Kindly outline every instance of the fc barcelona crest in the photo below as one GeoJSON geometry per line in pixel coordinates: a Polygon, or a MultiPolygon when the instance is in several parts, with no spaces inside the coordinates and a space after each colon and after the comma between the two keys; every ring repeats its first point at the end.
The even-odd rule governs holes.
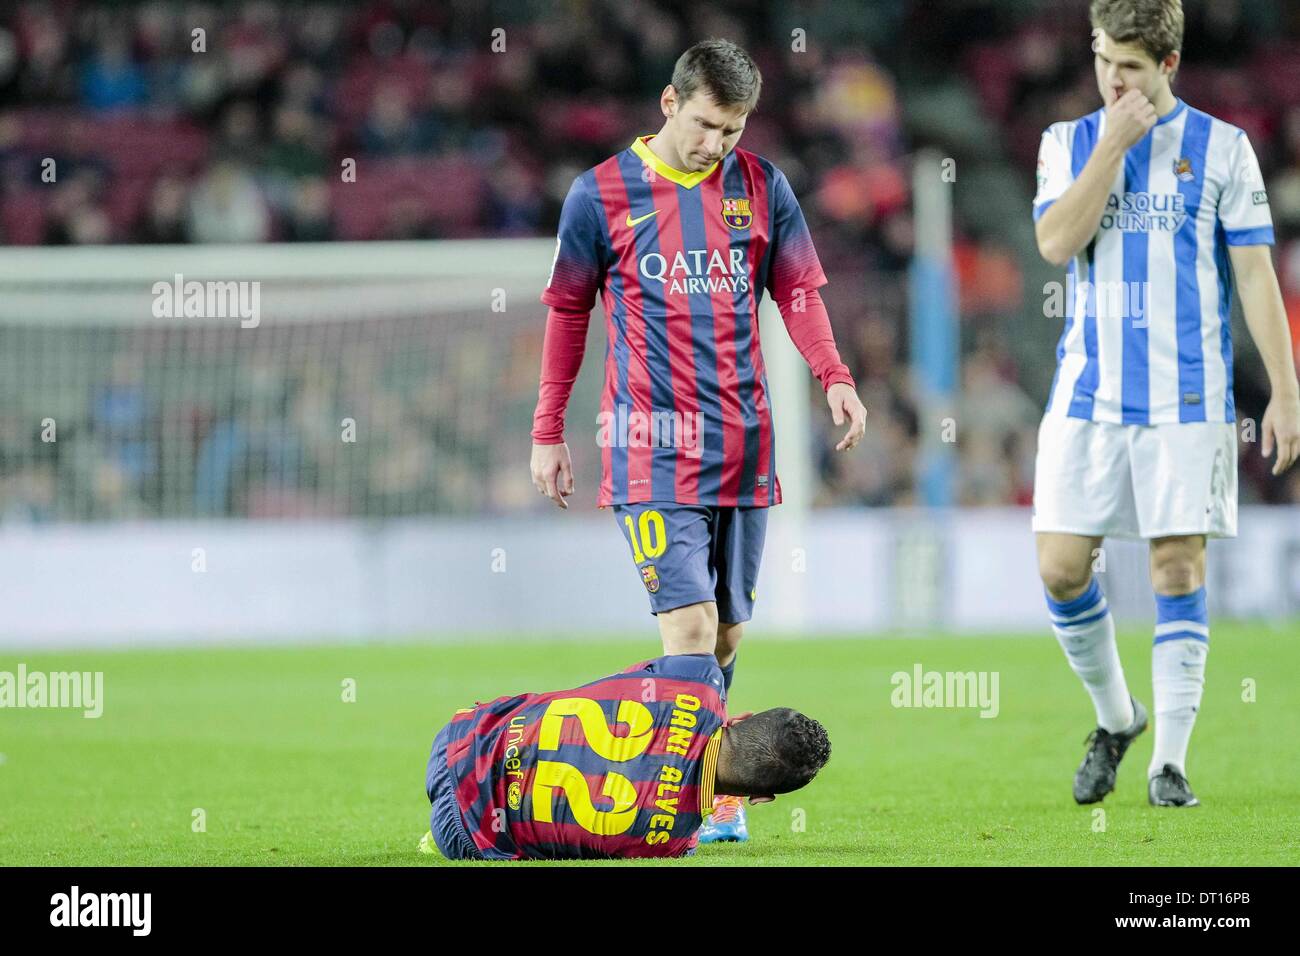
{"type": "Polygon", "coordinates": [[[640,569],[642,578],[645,585],[650,593],[655,593],[659,590],[660,582],[655,566],[652,563],[640,569]]]}
{"type": "Polygon", "coordinates": [[[1178,180],[1182,182],[1191,182],[1194,178],[1194,172],[1190,160],[1186,157],[1175,159],[1173,166],[1173,171],[1178,180]]]}
{"type": "Polygon", "coordinates": [[[722,216],[727,225],[736,230],[746,229],[751,225],[753,217],[750,208],[750,198],[722,198],[722,216]]]}

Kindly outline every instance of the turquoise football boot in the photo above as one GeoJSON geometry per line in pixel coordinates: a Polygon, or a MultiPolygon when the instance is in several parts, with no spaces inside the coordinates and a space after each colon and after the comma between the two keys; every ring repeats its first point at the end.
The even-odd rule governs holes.
{"type": "Polygon", "coordinates": [[[744,801],[742,797],[726,795],[715,795],[713,811],[705,820],[699,832],[699,840],[701,844],[717,842],[744,842],[749,839],[744,808],[744,801]]]}

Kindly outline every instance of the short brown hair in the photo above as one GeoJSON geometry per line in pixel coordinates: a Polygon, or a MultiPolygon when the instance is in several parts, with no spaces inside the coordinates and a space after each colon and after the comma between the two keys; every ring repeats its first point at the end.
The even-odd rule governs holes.
{"type": "Polygon", "coordinates": [[[761,74],[754,60],[738,45],[726,39],[709,39],[696,44],[683,53],[676,63],[672,74],[671,83],[683,102],[699,91],[710,96],[716,103],[725,108],[743,106],[748,113],[756,109],[761,89],[761,74]]]}
{"type": "Polygon", "coordinates": [[[1181,51],[1184,31],[1184,17],[1181,0],[1092,0],[1090,8],[1091,23],[1094,29],[1102,29],[1113,41],[1126,44],[1137,43],[1159,64],[1170,53],[1181,51]]]}

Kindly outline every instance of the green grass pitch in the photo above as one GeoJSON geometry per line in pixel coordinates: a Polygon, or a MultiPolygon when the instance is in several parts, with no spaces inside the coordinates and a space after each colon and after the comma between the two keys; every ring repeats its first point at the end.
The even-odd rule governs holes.
{"type": "MultiPolygon", "coordinates": [[[[1187,769],[1203,807],[1156,810],[1145,803],[1145,768],[1153,744],[1150,730],[1130,749],[1102,819],[1070,799],[1070,783],[1092,723],[1091,706],[1051,636],[776,640],[752,635],[742,648],[731,703],[732,712],[789,704],[825,722],[833,742],[832,760],[808,789],[750,809],[750,843],[708,846],[676,865],[935,864],[1157,865],[1290,864],[1300,863],[1300,804],[1296,799],[1295,741],[1300,738],[1300,624],[1214,625],[1206,691],[1187,769]],[[891,706],[891,675],[920,664],[928,671],[997,671],[1001,711],[991,720],[970,709],[904,709],[891,706]],[[1243,701],[1243,681],[1254,681],[1255,701],[1243,701]]],[[[422,783],[431,737],[455,708],[507,693],[572,687],[654,654],[654,634],[637,641],[466,640],[455,644],[386,644],[258,649],[219,648],[26,655],[0,651],[0,670],[103,670],[105,707],[99,720],[66,710],[0,709],[0,863],[35,865],[447,865],[414,851],[429,817],[422,783]],[[356,702],[342,702],[346,678],[356,680],[356,702]],[[205,814],[206,832],[193,828],[197,808],[205,814]]],[[[1150,637],[1131,630],[1120,637],[1131,688],[1150,705],[1150,637]]]]}

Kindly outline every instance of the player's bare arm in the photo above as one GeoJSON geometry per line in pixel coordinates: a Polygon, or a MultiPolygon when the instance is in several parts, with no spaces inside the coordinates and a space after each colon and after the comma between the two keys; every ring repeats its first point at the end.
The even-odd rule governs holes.
{"type": "Polygon", "coordinates": [[[1277,452],[1271,474],[1280,475],[1300,457],[1300,390],[1293,361],[1292,344],[1284,306],[1271,257],[1271,247],[1264,245],[1229,246],[1229,254],[1247,325],[1264,363],[1270,384],[1271,396],[1261,423],[1261,454],[1266,458],[1277,452]]]}
{"type": "Polygon", "coordinates": [[[1129,90],[1107,108],[1105,130],[1076,181],[1042,216],[1036,224],[1036,237],[1040,254],[1053,265],[1064,266],[1090,241],[1097,232],[1111,187],[1122,166],[1127,150],[1141,140],[1157,121],[1156,109],[1140,90],[1129,90]]]}

